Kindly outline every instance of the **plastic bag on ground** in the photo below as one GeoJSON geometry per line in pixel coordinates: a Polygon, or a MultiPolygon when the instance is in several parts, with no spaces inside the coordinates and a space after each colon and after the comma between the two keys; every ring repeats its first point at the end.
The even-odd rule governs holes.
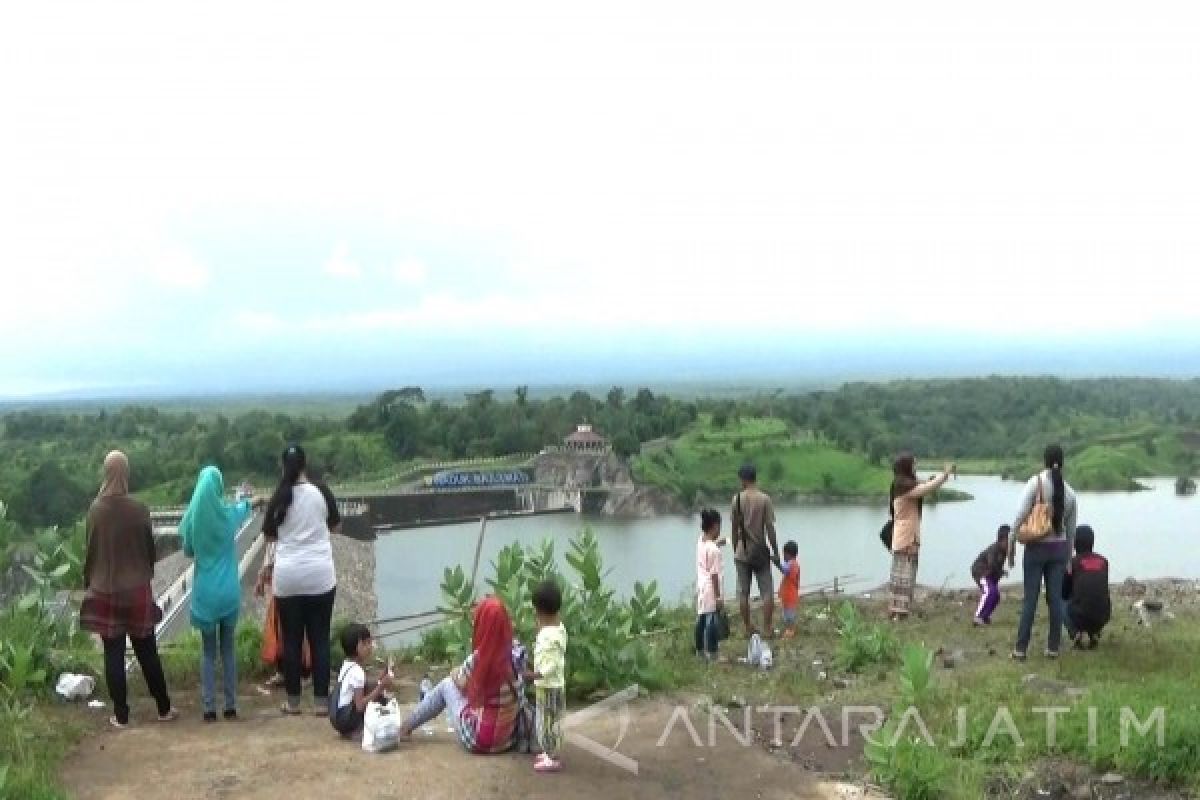
{"type": "Polygon", "coordinates": [[[59,676],[55,690],[58,695],[67,700],[80,700],[88,698],[95,689],[95,680],[92,676],[64,673],[59,676]]]}
{"type": "Polygon", "coordinates": [[[401,723],[400,710],[394,697],[386,704],[375,702],[369,703],[365,712],[363,731],[362,750],[371,753],[380,753],[395,749],[398,743],[401,723]]]}
{"type": "Polygon", "coordinates": [[[759,633],[755,633],[750,636],[747,655],[747,663],[752,666],[760,666],[762,658],[764,643],[759,633]]]}

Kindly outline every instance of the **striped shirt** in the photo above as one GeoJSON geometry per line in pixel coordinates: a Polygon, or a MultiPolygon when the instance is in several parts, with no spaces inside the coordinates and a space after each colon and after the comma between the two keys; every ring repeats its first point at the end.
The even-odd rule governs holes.
{"type": "MultiPolygon", "coordinates": [[[[501,753],[511,750],[516,743],[517,723],[524,704],[524,675],[527,656],[525,648],[518,642],[513,641],[511,657],[513,670],[513,677],[504,683],[488,702],[482,708],[464,707],[458,725],[460,738],[465,749],[472,753],[481,754],[501,753]]],[[[453,674],[454,681],[459,688],[465,691],[476,660],[474,651],[453,674]]]]}

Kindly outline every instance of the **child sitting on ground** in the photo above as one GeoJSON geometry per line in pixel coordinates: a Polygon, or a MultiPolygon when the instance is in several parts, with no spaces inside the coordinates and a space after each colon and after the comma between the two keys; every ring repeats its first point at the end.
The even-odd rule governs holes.
{"type": "Polygon", "coordinates": [[[971,569],[972,580],[979,588],[981,593],[980,600],[974,615],[974,626],[991,625],[991,618],[1000,601],[999,580],[1007,574],[1003,566],[1007,554],[1009,537],[1011,530],[1010,525],[1002,525],[998,530],[996,540],[979,554],[973,563],[971,569]]]}
{"type": "Polygon", "coordinates": [[[559,615],[562,603],[562,595],[559,586],[554,581],[545,581],[536,587],[532,595],[532,602],[539,627],[535,642],[534,655],[534,670],[530,676],[535,684],[536,716],[536,735],[539,752],[533,767],[538,772],[555,772],[563,768],[559,756],[562,743],[561,721],[565,711],[565,663],[567,643],[567,634],[559,615]]]}
{"type": "Polygon", "coordinates": [[[1097,647],[1101,632],[1111,618],[1111,603],[1109,581],[1109,565],[1107,559],[1094,551],[1094,531],[1089,525],[1078,525],[1075,537],[1075,556],[1071,563],[1071,569],[1064,582],[1064,594],[1066,598],[1066,627],[1075,647],[1081,649],[1085,648],[1084,635],[1087,634],[1086,648],[1093,649],[1097,647]]]}
{"type": "Polygon", "coordinates": [[[784,558],[782,564],[777,565],[782,573],[782,579],[779,591],[779,597],[785,629],[783,635],[785,639],[793,638],[796,632],[797,614],[800,593],[799,589],[800,569],[798,561],[798,544],[794,541],[787,541],[783,548],[784,558]]]}
{"type": "Polygon", "coordinates": [[[345,661],[340,669],[333,695],[337,703],[331,708],[330,719],[333,726],[342,736],[349,737],[362,731],[367,705],[384,697],[385,690],[393,685],[390,669],[383,672],[377,683],[368,684],[364,667],[371,657],[374,649],[373,641],[369,629],[362,624],[348,624],[340,634],[340,643],[345,655],[345,661]]]}
{"type": "Polygon", "coordinates": [[[720,533],[721,515],[717,510],[707,509],[701,512],[701,536],[697,544],[696,573],[697,620],[695,628],[695,650],[698,655],[714,662],[718,653],[719,633],[718,615],[723,606],[722,579],[722,561],[720,533]]]}

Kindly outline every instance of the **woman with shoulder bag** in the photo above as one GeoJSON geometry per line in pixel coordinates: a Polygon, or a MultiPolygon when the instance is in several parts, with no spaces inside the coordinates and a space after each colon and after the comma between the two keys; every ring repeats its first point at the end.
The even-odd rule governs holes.
{"type": "Polygon", "coordinates": [[[1010,539],[1008,557],[1010,570],[1015,564],[1015,550],[1017,541],[1025,546],[1023,558],[1024,596],[1013,659],[1025,661],[1042,585],[1046,588],[1050,620],[1045,657],[1056,659],[1059,655],[1064,614],[1062,588],[1074,542],[1077,512],[1075,491],[1063,480],[1064,453],[1059,445],[1050,445],[1044,452],[1044,469],[1028,481],[1012,528],[1017,534],[1010,539]]]}
{"type": "Polygon", "coordinates": [[[953,464],[947,464],[942,474],[924,483],[919,482],[916,475],[916,461],[914,455],[906,452],[897,457],[893,465],[894,478],[889,491],[889,499],[892,516],[891,549],[893,556],[890,587],[891,597],[889,608],[890,617],[894,622],[910,615],[915,590],[921,535],[921,521],[924,498],[945,484],[954,470],[953,464]]]}

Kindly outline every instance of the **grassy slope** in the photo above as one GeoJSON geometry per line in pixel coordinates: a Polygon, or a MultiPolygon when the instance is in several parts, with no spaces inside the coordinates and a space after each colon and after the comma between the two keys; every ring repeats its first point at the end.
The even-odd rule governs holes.
{"type": "Polygon", "coordinates": [[[760,482],[767,491],[782,494],[816,494],[854,496],[876,496],[885,491],[888,479],[887,471],[869,464],[863,457],[840,451],[819,441],[794,439],[783,421],[772,419],[745,419],[731,423],[724,429],[715,428],[710,418],[703,418],[692,430],[664,447],[634,458],[634,477],[641,482],[659,486],[686,496],[692,491],[705,495],[727,493],[740,465],[753,462],[758,468],[760,482]]]}
{"type": "MultiPolygon", "coordinates": [[[[1074,441],[1064,440],[1068,461],[1067,468],[1068,478],[1077,489],[1096,491],[1127,491],[1141,488],[1137,479],[1156,476],[1176,476],[1185,471],[1193,471],[1183,466],[1189,462],[1200,466],[1200,435],[1186,429],[1152,424],[1140,424],[1118,433],[1086,433],[1074,441]]],[[[965,474],[999,474],[1008,477],[1026,477],[1041,465],[1034,459],[1008,458],[964,459],[959,461],[959,471],[965,474]]]]}
{"type": "MultiPolygon", "coordinates": [[[[886,495],[891,472],[868,462],[863,456],[839,450],[819,440],[794,437],[785,422],[775,419],[753,418],[730,422],[725,428],[716,428],[709,417],[701,417],[698,423],[684,435],[664,446],[647,451],[632,460],[635,480],[672,491],[688,499],[695,494],[706,496],[728,494],[740,466],[748,462],[756,465],[760,483],[765,490],[781,497],[810,495],[827,497],[880,498],[886,495]]],[[[940,499],[965,499],[966,495],[948,490],[939,493],[940,499]]]]}
{"type": "MultiPolygon", "coordinates": [[[[1200,711],[1194,689],[1200,677],[1200,607],[1172,605],[1180,616],[1169,628],[1148,630],[1135,626],[1126,601],[1114,597],[1114,617],[1099,651],[1065,653],[1058,662],[1045,661],[1033,646],[1027,664],[1016,664],[1007,658],[1016,626],[1020,589],[1007,592],[991,627],[975,630],[969,624],[974,597],[957,593],[918,603],[919,615],[901,625],[887,625],[879,599],[857,601],[864,620],[883,628],[903,647],[908,644],[965,651],[964,664],[948,671],[935,659],[932,690],[919,709],[940,751],[930,756],[943,773],[941,798],[975,800],[985,795],[985,786],[1019,782],[1023,773],[1056,758],[1087,765],[1099,772],[1114,770],[1132,778],[1200,788],[1200,711]],[[1131,747],[1120,746],[1120,707],[1129,706],[1142,721],[1158,706],[1165,707],[1165,746],[1161,749],[1133,734],[1131,747]],[[1058,745],[1052,748],[1045,746],[1046,714],[1033,712],[1034,707],[1072,706],[1072,700],[1052,686],[1026,685],[1023,679],[1031,673],[1058,684],[1088,690],[1078,708],[1058,719],[1058,745]],[[1009,707],[1026,746],[1019,749],[1002,733],[985,749],[983,740],[1000,704],[1009,707]],[[958,735],[957,707],[967,707],[967,743],[958,749],[946,745],[958,735]],[[1087,745],[1087,706],[1099,709],[1097,747],[1087,745]]],[[[722,644],[723,663],[708,668],[691,657],[690,615],[680,612],[678,633],[665,638],[659,646],[675,669],[674,684],[707,695],[717,706],[762,705],[832,708],[831,726],[841,706],[890,705],[900,698],[900,673],[895,660],[851,673],[836,667],[839,645],[835,607],[816,598],[802,600],[800,632],[795,640],[776,643],[775,669],[765,674],[736,663],[736,656],[745,654],[746,642],[735,621],[734,638],[722,644]],[[837,689],[833,680],[845,678],[849,687],[837,689]]],[[[1045,634],[1044,605],[1035,632],[1035,645],[1045,634]]]]}

